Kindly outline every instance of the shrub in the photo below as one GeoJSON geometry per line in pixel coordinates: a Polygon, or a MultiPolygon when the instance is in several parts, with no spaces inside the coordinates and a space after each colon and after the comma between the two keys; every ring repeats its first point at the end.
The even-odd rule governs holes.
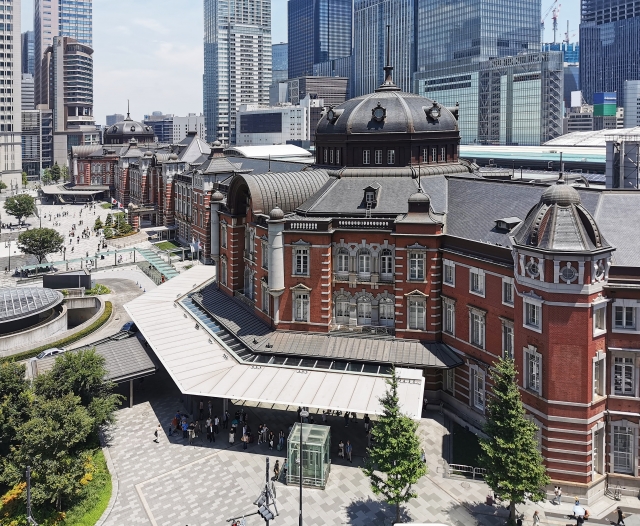
{"type": "Polygon", "coordinates": [[[101,284],[97,283],[92,288],[87,290],[85,293],[87,295],[99,295],[108,294],[111,292],[109,288],[101,284]]]}

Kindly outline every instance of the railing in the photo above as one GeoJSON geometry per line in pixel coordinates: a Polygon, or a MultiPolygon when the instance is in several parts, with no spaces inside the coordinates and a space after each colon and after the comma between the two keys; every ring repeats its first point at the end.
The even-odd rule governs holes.
{"type": "Polygon", "coordinates": [[[334,220],[334,225],[336,228],[347,229],[360,229],[364,228],[377,229],[392,229],[393,220],[389,219],[381,219],[359,218],[354,218],[350,219],[342,219],[334,220]]]}
{"type": "Polygon", "coordinates": [[[288,230],[316,231],[322,231],[324,232],[328,230],[331,221],[306,221],[294,220],[292,221],[287,221],[285,224],[285,229],[288,230]]]}
{"type": "Polygon", "coordinates": [[[621,500],[622,493],[622,489],[620,485],[616,485],[614,486],[607,484],[605,491],[605,495],[617,501],[621,500]]]}
{"type": "Polygon", "coordinates": [[[479,468],[471,466],[455,464],[448,464],[446,467],[445,476],[461,476],[467,478],[472,478],[474,481],[477,478],[484,478],[486,472],[486,468],[479,468]]]}

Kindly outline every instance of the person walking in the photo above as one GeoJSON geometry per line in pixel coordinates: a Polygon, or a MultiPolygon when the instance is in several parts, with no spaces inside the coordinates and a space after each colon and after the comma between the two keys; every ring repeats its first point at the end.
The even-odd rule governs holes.
{"type": "Polygon", "coordinates": [[[266,444],[268,440],[268,436],[269,430],[266,424],[263,424],[263,438],[262,442],[265,444],[266,444]]]}
{"type": "Polygon", "coordinates": [[[154,432],[154,441],[155,443],[159,443],[159,438],[161,430],[161,423],[160,425],[159,423],[154,432]]]}
{"type": "Polygon", "coordinates": [[[214,424],[214,431],[217,435],[219,432],[219,419],[217,415],[216,415],[213,422],[214,424]]]}
{"type": "Polygon", "coordinates": [[[208,409],[209,417],[213,416],[212,415],[212,402],[210,399],[208,402],[208,409]]]}
{"type": "Polygon", "coordinates": [[[559,486],[557,486],[554,488],[555,498],[554,500],[555,504],[559,505],[561,504],[562,492],[561,487],[559,486]]]}
{"type": "Polygon", "coordinates": [[[215,436],[213,424],[210,423],[208,427],[208,432],[210,435],[210,442],[215,442],[215,436]]]}
{"type": "Polygon", "coordinates": [[[228,429],[228,425],[230,417],[230,415],[228,411],[226,410],[224,411],[223,420],[223,429],[228,429]]]}
{"type": "Polygon", "coordinates": [[[274,446],[275,434],[271,431],[269,434],[268,438],[269,444],[269,449],[272,450],[274,446]]]}
{"type": "Polygon", "coordinates": [[[247,450],[248,437],[245,432],[245,434],[243,434],[242,439],[243,445],[243,449],[247,450]]]}
{"type": "Polygon", "coordinates": [[[617,520],[616,525],[625,525],[624,520],[624,515],[620,507],[617,507],[616,513],[617,511],[617,520]]]}
{"type": "Polygon", "coordinates": [[[285,436],[284,432],[282,429],[279,433],[278,448],[278,450],[282,450],[284,448],[285,436]]]}
{"type": "Polygon", "coordinates": [[[200,415],[199,419],[202,420],[203,418],[204,401],[201,399],[199,402],[199,411],[200,415]]]}
{"type": "Polygon", "coordinates": [[[182,423],[183,437],[183,438],[187,439],[188,437],[188,432],[189,428],[188,424],[185,419],[182,423]]]}
{"type": "Polygon", "coordinates": [[[344,459],[344,444],[342,440],[341,439],[338,445],[338,457],[344,459]]]}
{"type": "Polygon", "coordinates": [[[353,448],[349,440],[347,440],[346,447],[345,447],[347,458],[348,459],[351,464],[352,462],[352,452],[353,448]]]}
{"type": "Polygon", "coordinates": [[[192,422],[188,427],[188,434],[189,444],[192,446],[195,438],[195,424],[192,422]]]}
{"type": "Polygon", "coordinates": [[[276,460],[274,467],[274,480],[277,481],[278,481],[280,473],[280,471],[279,460],[276,460]]]}
{"type": "Polygon", "coordinates": [[[345,423],[345,427],[348,427],[349,425],[349,412],[347,411],[345,411],[344,415],[345,423]]]}
{"type": "Polygon", "coordinates": [[[365,414],[364,419],[364,425],[365,433],[367,433],[369,429],[370,423],[370,418],[368,414],[365,414]]]}
{"type": "Polygon", "coordinates": [[[260,444],[262,443],[263,435],[263,424],[260,424],[258,428],[257,435],[258,433],[258,444],[260,444]]]}
{"type": "Polygon", "coordinates": [[[540,518],[539,513],[537,510],[535,510],[533,516],[533,526],[539,526],[540,522],[540,518]]]}

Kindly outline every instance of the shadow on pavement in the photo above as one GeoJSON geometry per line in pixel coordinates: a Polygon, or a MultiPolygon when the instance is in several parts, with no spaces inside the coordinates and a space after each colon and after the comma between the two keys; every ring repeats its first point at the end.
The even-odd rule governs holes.
{"type": "MultiPolygon", "coordinates": [[[[396,511],[395,506],[390,505],[382,501],[367,498],[355,500],[351,502],[346,506],[345,511],[349,519],[349,523],[353,523],[358,519],[362,519],[369,516],[373,513],[376,517],[370,523],[371,526],[393,526],[395,523],[396,511]]],[[[405,523],[410,522],[412,518],[407,511],[405,507],[401,506],[400,511],[400,522],[405,523]]]]}

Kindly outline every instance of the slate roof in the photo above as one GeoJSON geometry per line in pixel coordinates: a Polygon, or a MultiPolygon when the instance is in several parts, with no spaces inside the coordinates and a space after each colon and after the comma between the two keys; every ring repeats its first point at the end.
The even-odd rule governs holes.
{"type": "Polygon", "coordinates": [[[251,170],[251,173],[255,175],[272,172],[273,173],[295,172],[303,170],[303,169],[310,164],[305,163],[281,161],[262,159],[253,159],[230,155],[226,157],[232,162],[241,164],[243,170],[251,170]]]}
{"type": "Polygon", "coordinates": [[[636,267],[640,266],[640,244],[638,230],[640,223],[640,192],[631,190],[618,192],[603,192],[600,197],[594,217],[599,228],[607,241],[616,249],[613,253],[613,265],[620,266],[636,267]]]}
{"type": "Polygon", "coordinates": [[[384,362],[407,366],[423,366],[445,368],[461,365],[462,361],[458,357],[448,346],[440,343],[424,343],[417,340],[411,340],[388,337],[356,335],[347,335],[339,333],[320,333],[273,330],[256,317],[238,301],[219,291],[214,283],[201,291],[202,297],[201,303],[208,313],[214,317],[218,323],[241,340],[249,349],[265,354],[280,354],[365,362],[384,362]]]}

